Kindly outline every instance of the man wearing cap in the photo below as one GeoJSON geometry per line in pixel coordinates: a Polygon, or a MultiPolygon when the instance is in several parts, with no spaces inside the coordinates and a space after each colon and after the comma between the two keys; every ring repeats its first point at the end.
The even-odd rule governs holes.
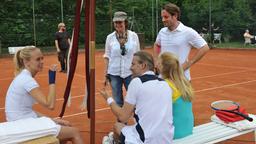
{"type": "Polygon", "coordinates": [[[58,29],[59,29],[55,34],[55,46],[57,50],[58,54],[58,59],[60,63],[61,67],[61,71],[60,72],[66,73],[67,69],[67,56],[70,44],[70,37],[68,33],[66,31],[66,27],[64,23],[59,23],[58,25],[58,29]]]}
{"type": "Polygon", "coordinates": [[[156,39],[154,46],[154,55],[155,59],[156,59],[159,53],[166,52],[170,52],[176,55],[179,59],[180,64],[182,64],[186,78],[191,81],[190,75],[189,68],[203,57],[209,49],[209,48],[206,42],[196,31],[191,28],[184,25],[179,21],[180,14],[180,10],[179,7],[174,4],[170,3],[167,3],[163,8],[161,13],[162,19],[162,21],[165,27],[160,30],[156,39]],[[190,51],[192,47],[196,48],[196,51],[194,55],[189,59],[188,57],[190,53],[190,51]]]}
{"type": "Polygon", "coordinates": [[[113,21],[114,25],[115,31],[108,35],[106,40],[105,47],[105,53],[103,57],[104,57],[105,63],[105,74],[106,78],[105,83],[106,85],[109,82],[112,88],[112,93],[115,100],[118,105],[121,106],[123,105],[123,93],[122,88],[124,84],[126,91],[131,80],[131,75],[132,73],[130,69],[131,64],[133,56],[134,53],[140,50],[140,46],[138,37],[136,33],[129,30],[128,29],[128,24],[127,15],[125,12],[119,11],[114,13],[113,21]]]}

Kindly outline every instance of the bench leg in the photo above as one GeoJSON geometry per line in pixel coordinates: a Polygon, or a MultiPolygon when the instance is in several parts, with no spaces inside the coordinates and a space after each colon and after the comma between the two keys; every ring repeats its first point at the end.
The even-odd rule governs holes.
{"type": "Polygon", "coordinates": [[[256,130],[254,130],[254,143],[256,144],[256,130]]]}

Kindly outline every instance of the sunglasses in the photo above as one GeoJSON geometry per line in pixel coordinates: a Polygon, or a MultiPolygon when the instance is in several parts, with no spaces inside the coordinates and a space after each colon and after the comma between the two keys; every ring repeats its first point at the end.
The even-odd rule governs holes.
{"type": "Polygon", "coordinates": [[[123,46],[120,46],[121,52],[122,57],[123,56],[126,55],[127,51],[125,47],[125,45],[121,45],[123,46]]]}
{"type": "Polygon", "coordinates": [[[116,21],[113,23],[119,24],[123,23],[123,21],[116,21]]]}

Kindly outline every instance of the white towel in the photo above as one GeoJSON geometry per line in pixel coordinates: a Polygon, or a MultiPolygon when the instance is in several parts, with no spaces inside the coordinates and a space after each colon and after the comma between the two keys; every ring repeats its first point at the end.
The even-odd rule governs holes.
{"type": "Polygon", "coordinates": [[[256,127],[256,116],[251,114],[248,115],[252,118],[253,118],[253,121],[251,122],[245,119],[246,120],[243,120],[235,122],[226,123],[218,118],[216,115],[211,116],[211,120],[214,122],[228,126],[236,129],[240,131],[251,129],[255,129],[256,127]]]}
{"type": "Polygon", "coordinates": [[[57,136],[58,132],[58,126],[55,124],[56,123],[49,118],[45,117],[41,117],[39,118],[33,118],[23,119],[15,121],[9,122],[0,123],[0,140],[1,144],[13,144],[22,142],[33,139],[50,135],[57,136]]]}

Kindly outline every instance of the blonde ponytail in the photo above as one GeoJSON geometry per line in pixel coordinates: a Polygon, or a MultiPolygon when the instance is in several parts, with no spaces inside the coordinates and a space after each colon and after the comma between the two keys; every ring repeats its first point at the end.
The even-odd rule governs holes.
{"type": "Polygon", "coordinates": [[[192,101],[194,93],[193,94],[193,89],[189,81],[185,78],[182,67],[181,66],[179,63],[178,59],[174,54],[167,52],[165,52],[161,54],[159,58],[160,58],[162,67],[161,74],[164,79],[169,79],[173,82],[175,86],[181,93],[183,99],[187,101],[192,101]]]}
{"type": "Polygon", "coordinates": [[[15,54],[13,59],[15,67],[15,73],[14,71],[15,76],[19,74],[25,67],[24,62],[24,60],[30,60],[31,56],[31,52],[37,49],[39,49],[33,46],[26,46],[25,48],[18,50],[15,54]]]}

